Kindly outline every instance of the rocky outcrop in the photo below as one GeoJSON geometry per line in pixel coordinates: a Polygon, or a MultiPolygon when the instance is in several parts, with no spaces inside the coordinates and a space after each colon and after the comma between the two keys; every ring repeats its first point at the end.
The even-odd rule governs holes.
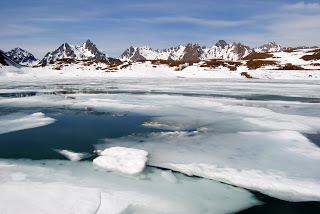
{"type": "Polygon", "coordinates": [[[224,48],[228,45],[224,40],[220,40],[214,45],[223,49],[224,48]]]}

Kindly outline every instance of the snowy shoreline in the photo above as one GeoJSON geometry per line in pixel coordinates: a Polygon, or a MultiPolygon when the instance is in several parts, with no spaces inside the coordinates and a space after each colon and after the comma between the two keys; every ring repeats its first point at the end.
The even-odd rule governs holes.
{"type": "Polygon", "coordinates": [[[159,65],[155,67],[151,64],[145,63],[139,64],[139,63],[123,69],[114,71],[108,71],[96,70],[95,67],[75,65],[71,65],[67,67],[64,67],[60,70],[56,70],[51,67],[41,67],[33,68],[29,67],[17,68],[10,66],[0,68],[0,73],[1,81],[15,77],[15,81],[20,80],[57,79],[66,79],[71,78],[75,79],[88,78],[196,78],[203,79],[201,78],[214,79],[238,79],[251,80],[243,74],[245,73],[254,79],[271,80],[320,80],[320,70],[271,70],[265,69],[249,70],[244,67],[240,67],[235,71],[231,71],[226,68],[216,68],[214,69],[204,68],[197,66],[190,66],[180,71],[175,71],[174,68],[163,65],[159,65]]]}

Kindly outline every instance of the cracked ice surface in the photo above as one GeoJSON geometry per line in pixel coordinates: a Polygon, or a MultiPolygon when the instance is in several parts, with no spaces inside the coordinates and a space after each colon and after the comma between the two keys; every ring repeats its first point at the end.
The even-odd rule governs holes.
{"type": "MultiPolygon", "coordinates": [[[[97,145],[98,149],[104,149],[117,146],[146,150],[149,155],[148,165],[166,168],[190,175],[195,175],[259,191],[281,199],[293,201],[320,200],[320,148],[304,134],[320,134],[320,111],[319,82],[265,81],[248,81],[165,79],[146,79],[142,82],[138,79],[110,79],[104,81],[97,80],[89,83],[84,80],[80,83],[68,80],[69,85],[64,86],[73,94],[67,95],[40,94],[35,96],[14,98],[0,98],[0,107],[64,107],[72,109],[89,109],[106,112],[114,111],[122,113],[131,112],[154,116],[149,120],[140,125],[160,130],[144,134],[137,134],[117,139],[107,139],[105,144],[97,145]]],[[[56,87],[53,80],[51,87],[56,87]]]]}
{"type": "Polygon", "coordinates": [[[0,213],[22,213],[26,211],[33,213],[121,213],[125,212],[144,213],[212,213],[212,209],[217,213],[227,213],[234,212],[260,203],[248,191],[205,179],[195,178],[190,178],[181,174],[170,174],[171,180],[162,176],[164,171],[157,169],[148,168],[146,173],[138,175],[138,177],[124,176],[114,173],[107,173],[99,170],[95,170],[90,162],[50,161],[26,161],[0,160],[0,213]]]}

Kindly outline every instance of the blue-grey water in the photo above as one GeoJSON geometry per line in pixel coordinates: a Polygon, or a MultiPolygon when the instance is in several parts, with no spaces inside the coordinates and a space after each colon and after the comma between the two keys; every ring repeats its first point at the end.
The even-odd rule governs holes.
{"type": "MultiPolygon", "coordinates": [[[[157,131],[140,125],[150,117],[137,114],[129,113],[123,114],[103,113],[81,110],[51,109],[31,108],[33,109],[15,109],[15,111],[24,112],[43,112],[57,121],[49,125],[31,129],[27,129],[3,134],[0,135],[0,157],[12,159],[31,159],[35,160],[48,159],[67,159],[55,151],[57,149],[65,149],[77,152],[93,154],[94,149],[94,145],[98,144],[105,138],[115,138],[130,135],[136,133],[143,133],[153,131],[157,131]]],[[[6,112],[3,108],[2,112],[6,112]]]]}

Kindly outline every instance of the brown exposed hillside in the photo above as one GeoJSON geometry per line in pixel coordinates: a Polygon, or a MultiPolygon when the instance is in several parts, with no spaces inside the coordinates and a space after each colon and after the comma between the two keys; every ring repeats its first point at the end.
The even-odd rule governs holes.
{"type": "MultiPolygon", "coordinates": [[[[156,65],[169,65],[171,67],[176,67],[187,63],[183,61],[166,60],[165,60],[146,60],[149,61],[153,64],[156,65]]],[[[193,62],[190,62],[187,64],[192,65],[193,65],[193,62]]],[[[143,62],[145,62],[144,60],[143,62]]]]}
{"type": "Polygon", "coordinates": [[[291,64],[292,63],[288,63],[285,65],[280,67],[278,70],[306,70],[300,66],[291,64]]]}
{"type": "Polygon", "coordinates": [[[320,49],[317,49],[313,54],[309,55],[305,55],[302,57],[301,58],[307,61],[314,60],[320,60],[320,49]]]}
{"type": "Polygon", "coordinates": [[[251,53],[242,59],[247,60],[262,59],[270,58],[273,57],[273,54],[269,53],[261,53],[253,52],[251,53]]]}
{"type": "Polygon", "coordinates": [[[247,66],[250,70],[254,70],[264,66],[273,65],[277,65],[277,62],[272,60],[251,60],[247,61],[247,66]]]}
{"type": "Polygon", "coordinates": [[[237,67],[243,64],[240,62],[231,61],[227,61],[216,59],[211,59],[213,60],[208,60],[204,61],[204,63],[199,66],[201,67],[216,68],[220,66],[226,67],[230,69],[232,71],[238,70],[237,69],[237,67]]]}
{"type": "Polygon", "coordinates": [[[292,48],[288,47],[289,48],[284,48],[283,51],[289,53],[293,52],[297,50],[296,48],[292,48]]]}

